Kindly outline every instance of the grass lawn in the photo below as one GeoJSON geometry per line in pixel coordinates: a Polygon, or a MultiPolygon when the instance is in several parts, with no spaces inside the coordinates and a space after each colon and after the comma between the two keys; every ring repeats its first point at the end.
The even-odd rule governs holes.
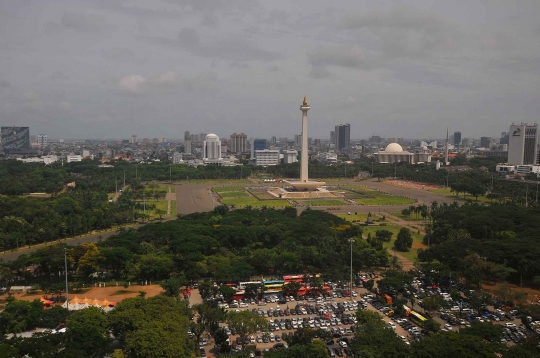
{"type": "Polygon", "coordinates": [[[239,198],[243,198],[250,197],[250,195],[248,193],[244,192],[222,192],[218,194],[222,198],[232,198],[236,197],[239,198]]]}
{"type": "Polygon", "coordinates": [[[245,207],[249,205],[255,208],[258,208],[263,206],[272,207],[282,207],[291,206],[287,200],[280,199],[272,200],[260,200],[254,197],[250,197],[246,198],[225,198],[220,201],[224,204],[233,205],[239,208],[241,207],[245,207]]]}
{"type": "MultiPolygon", "coordinates": [[[[401,227],[397,225],[388,224],[383,226],[366,226],[362,227],[363,234],[366,238],[369,232],[373,238],[377,230],[387,230],[393,233],[392,240],[389,242],[384,242],[383,247],[387,248],[392,255],[391,249],[397,237],[398,232],[400,231],[401,227]]],[[[427,249],[427,246],[422,243],[423,236],[419,234],[411,229],[411,233],[413,238],[413,243],[412,248],[407,252],[395,251],[404,257],[410,260],[415,261],[417,258],[417,250],[420,248],[427,249]]]]}
{"type": "Polygon", "coordinates": [[[245,191],[245,189],[244,187],[236,186],[232,186],[228,187],[216,187],[212,188],[212,191],[218,193],[230,192],[241,191],[241,192],[245,191]]]}
{"type": "Polygon", "coordinates": [[[367,220],[367,214],[353,214],[349,215],[345,214],[333,214],[335,215],[346,220],[351,222],[356,221],[366,222],[367,220]]]}
{"type": "Polygon", "coordinates": [[[353,199],[357,202],[363,205],[396,205],[411,204],[416,202],[412,199],[410,199],[405,197],[389,195],[381,194],[376,194],[371,197],[357,199],[353,199]]]}
{"type": "Polygon", "coordinates": [[[147,184],[144,188],[144,189],[146,192],[153,191],[164,191],[168,193],[169,191],[168,186],[158,186],[155,188],[150,188],[147,184]]]}
{"type": "MultiPolygon", "coordinates": [[[[443,196],[457,200],[469,200],[476,201],[476,200],[473,196],[467,195],[463,198],[463,193],[460,193],[459,197],[458,197],[452,192],[450,188],[436,188],[438,189],[433,189],[429,190],[430,192],[438,194],[442,196],[443,196]]],[[[478,202],[488,203],[492,201],[484,196],[479,196],[478,198],[478,202]]]]}
{"type": "MultiPolygon", "coordinates": [[[[400,212],[396,212],[394,213],[390,213],[390,214],[399,218],[405,221],[409,221],[409,217],[408,215],[404,215],[400,212]]],[[[418,218],[416,218],[416,214],[414,213],[413,212],[410,216],[410,221],[420,221],[420,222],[424,221],[424,220],[421,215],[418,215],[418,218]]]]}
{"type": "Polygon", "coordinates": [[[175,193],[176,191],[174,186],[172,186],[171,189],[171,193],[175,193]]]}
{"type": "Polygon", "coordinates": [[[177,213],[176,206],[176,202],[175,200],[171,200],[171,213],[170,217],[176,217],[177,213]]]}
{"type": "MultiPolygon", "coordinates": [[[[311,205],[314,206],[338,206],[345,205],[347,204],[343,201],[335,199],[312,199],[311,201],[311,205]]],[[[295,200],[305,205],[310,205],[310,200],[295,200]]]]}
{"type": "MultiPolygon", "coordinates": [[[[148,209],[148,205],[155,205],[155,209],[160,209],[164,211],[165,212],[162,217],[166,216],[168,203],[166,200],[161,200],[159,201],[146,201],[146,211],[149,216],[149,219],[158,219],[159,217],[160,216],[155,214],[155,210],[150,210],[148,209]]],[[[139,201],[139,203],[143,203],[141,202],[139,201]]]]}

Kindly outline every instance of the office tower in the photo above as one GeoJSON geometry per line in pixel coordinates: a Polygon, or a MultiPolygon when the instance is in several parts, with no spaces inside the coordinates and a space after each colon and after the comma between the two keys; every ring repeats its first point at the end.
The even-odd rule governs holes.
{"type": "Polygon", "coordinates": [[[133,134],[130,139],[129,142],[129,143],[134,144],[136,144],[138,142],[137,137],[137,135],[133,134]]]}
{"type": "Polygon", "coordinates": [[[192,137],[189,131],[185,131],[184,136],[184,153],[190,155],[192,150],[192,137]]]}
{"type": "Polygon", "coordinates": [[[454,144],[455,146],[459,146],[460,145],[462,140],[461,136],[461,132],[457,131],[455,132],[454,133],[454,144]]]}
{"type": "Polygon", "coordinates": [[[230,147],[229,147],[231,152],[234,153],[243,153],[247,151],[247,135],[243,133],[237,134],[239,133],[235,133],[230,136],[230,144],[229,142],[230,147]]]}
{"type": "Polygon", "coordinates": [[[295,146],[300,147],[302,144],[302,137],[301,133],[300,135],[296,134],[294,138],[295,146]]]}
{"type": "Polygon", "coordinates": [[[480,147],[485,148],[490,148],[491,141],[491,137],[481,137],[480,142],[480,147]]]}
{"type": "Polygon", "coordinates": [[[505,144],[508,145],[509,143],[509,133],[507,132],[503,132],[502,131],[501,136],[499,143],[501,144],[505,144]]]}
{"type": "Polygon", "coordinates": [[[341,124],[335,127],[335,147],[337,151],[345,151],[349,149],[350,141],[350,124],[341,124]]]}
{"type": "Polygon", "coordinates": [[[2,145],[5,151],[13,151],[30,148],[30,142],[29,127],[16,127],[1,127],[0,130],[2,142],[2,145]]]}
{"type": "Polygon", "coordinates": [[[511,124],[509,133],[508,160],[508,164],[513,165],[533,165],[537,163],[538,132],[538,126],[535,122],[534,126],[523,123],[519,125],[511,124]]]}
{"type": "Polygon", "coordinates": [[[216,160],[221,158],[221,142],[218,136],[212,133],[205,136],[205,141],[203,141],[203,156],[204,160],[216,160]]]}
{"type": "Polygon", "coordinates": [[[37,137],[37,142],[41,148],[46,147],[48,142],[48,138],[47,134],[38,134],[37,137]]]}
{"type": "Polygon", "coordinates": [[[276,136],[272,136],[270,142],[273,144],[277,143],[277,138],[276,136]]]}
{"type": "Polygon", "coordinates": [[[331,143],[335,143],[336,142],[335,139],[335,131],[331,131],[330,134],[330,141],[331,143]]]}

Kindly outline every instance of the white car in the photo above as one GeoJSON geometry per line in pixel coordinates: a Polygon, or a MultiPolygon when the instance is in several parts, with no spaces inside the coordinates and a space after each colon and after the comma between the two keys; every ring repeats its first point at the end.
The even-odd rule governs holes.
{"type": "Polygon", "coordinates": [[[244,302],[243,302],[239,304],[239,307],[242,308],[247,308],[248,306],[248,304],[244,302]]]}
{"type": "Polygon", "coordinates": [[[343,341],[340,341],[339,343],[342,348],[347,348],[347,343],[343,341]]]}
{"type": "Polygon", "coordinates": [[[452,326],[450,324],[446,324],[445,323],[444,328],[448,330],[452,330],[452,326]]]}
{"type": "Polygon", "coordinates": [[[508,328],[513,328],[518,327],[513,323],[505,323],[505,326],[508,328]]]}
{"type": "Polygon", "coordinates": [[[263,343],[263,340],[261,336],[257,336],[257,343],[263,343]]]}

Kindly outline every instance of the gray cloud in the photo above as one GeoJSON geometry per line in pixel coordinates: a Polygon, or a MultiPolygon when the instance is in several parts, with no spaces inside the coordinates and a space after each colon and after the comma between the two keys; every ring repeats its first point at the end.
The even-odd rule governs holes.
{"type": "Polygon", "coordinates": [[[326,139],[336,123],[350,122],[353,138],[364,138],[372,133],[403,137],[427,136],[435,138],[449,126],[451,130],[461,130],[464,136],[494,136],[508,129],[509,120],[536,122],[540,84],[534,75],[540,70],[540,49],[538,45],[540,2],[534,1],[481,0],[466,3],[418,0],[410,5],[362,0],[343,0],[336,4],[321,0],[273,1],[239,0],[182,0],[148,1],[104,0],[58,2],[57,1],[6,1],[0,12],[0,68],[10,70],[0,75],[0,118],[7,124],[30,125],[32,133],[45,132],[61,137],[125,137],[137,132],[142,137],[182,137],[184,130],[213,132],[226,137],[233,131],[243,131],[254,137],[291,136],[300,132],[298,105],[304,94],[310,98],[310,137],[326,139]],[[108,126],[95,126],[97,120],[108,126]]]}
{"type": "Polygon", "coordinates": [[[93,14],[71,12],[67,12],[63,14],[61,20],[61,24],[66,28],[71,29],[82,32],[99,32],[110,31],[117,28],[116,26],[108,23],[104,17],[93,14]]]}
{"type": "Polygon", "coordinates": [[[12,86],[10,82],[6,80],[0,80],[0,88],[10,88],[12,86]]]}

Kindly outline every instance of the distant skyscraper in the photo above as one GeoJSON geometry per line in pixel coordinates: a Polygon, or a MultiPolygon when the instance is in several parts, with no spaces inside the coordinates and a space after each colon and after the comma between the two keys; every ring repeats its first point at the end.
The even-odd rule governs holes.
{"type": "Polygon", "coordinates": [[[461,132],[457,131],[455,132],[454,133],[454,144],[455,146],[459,146],[460,145],[462,140],[461,136],[461,132]]]}
{"type": "Polygon", "coordinates": [[[335,127],[335,147],[337,151],[345,151],[349,149],[350,143],[350,124],[341,124],[335,127]]]}
{"type": "Polygon", "coordinates": [[[41,148],[47,146],[48,142],[48,138],[47,134],[38,134],[37,137],[37,142],[41,148]]]}
{"type": "Polygon", "coordinates": [[[532,165],[537,164],[538,131],[538,124],[530,125],[522,123],[523,124],[517,125],[511,124],[509,134],[508,157],[508,164],[513,165],[532,165]]]}
{"type": "Polygon", "coordinates": [[[491,141],[491,137],[481,137],[480,142],[480,147],[485,148],[490,148],[491,141]]]}
{"type": "Polygon", "coordinates": [[[30,142],[29,127],[1,127],[0,130],[2,141],[2,145],[5,151],[26,149],[30,149],[30,142]]]}
{"type": "Polygon", "coordinates": [[[272,136],[270,142],[273,144],[277,143],[277,139],[276,136],[272,136]]]}
{"type": "Polygon", "coordinates": [[[203,160],[216,160],[221,159],[221,142],[218,136],[212,133],[206,135],[205,140],[203,143],[203,160]]]}
{"type": "Polygon", "coordinates": [[[184,153],[190,155],[191,155],[192,147],[192,137],[189,131],[185,131],[184,136],[184,153]]]}
{"type": "Polygon", "coordinates": [[[295,146],[300,147],[302,144],[302,137],[301,133],[300,135],[296,134],[298,135],[295,135],[295,146]]]}
{"type": "Polygon", "coordinates": [[[134,144],[136,144],[138,142],[137,135],[133,134],[131,138],[129,143],[134,144]]]}
{"type": "Polygon", "coordinates": [[[237,134],[239,133],[235,133],[230,136],[230,151],[233,153],[242,153],[247,151],[247,135],[243,133],[237,134]]]}
{"type": "Polygon", "coordinates": [[[335,131],[331,131],[330,134],[330,142],[335,144],[336,140],[335,142],[335,131]]]}
{"type": "Polygon", "coordinates": [[[254,139],[252,144],[251,147],[251,152],[252,158],[255,158],[257,149],[258,150],[262,150],[266,149],[266,139],[254,139]]]}

